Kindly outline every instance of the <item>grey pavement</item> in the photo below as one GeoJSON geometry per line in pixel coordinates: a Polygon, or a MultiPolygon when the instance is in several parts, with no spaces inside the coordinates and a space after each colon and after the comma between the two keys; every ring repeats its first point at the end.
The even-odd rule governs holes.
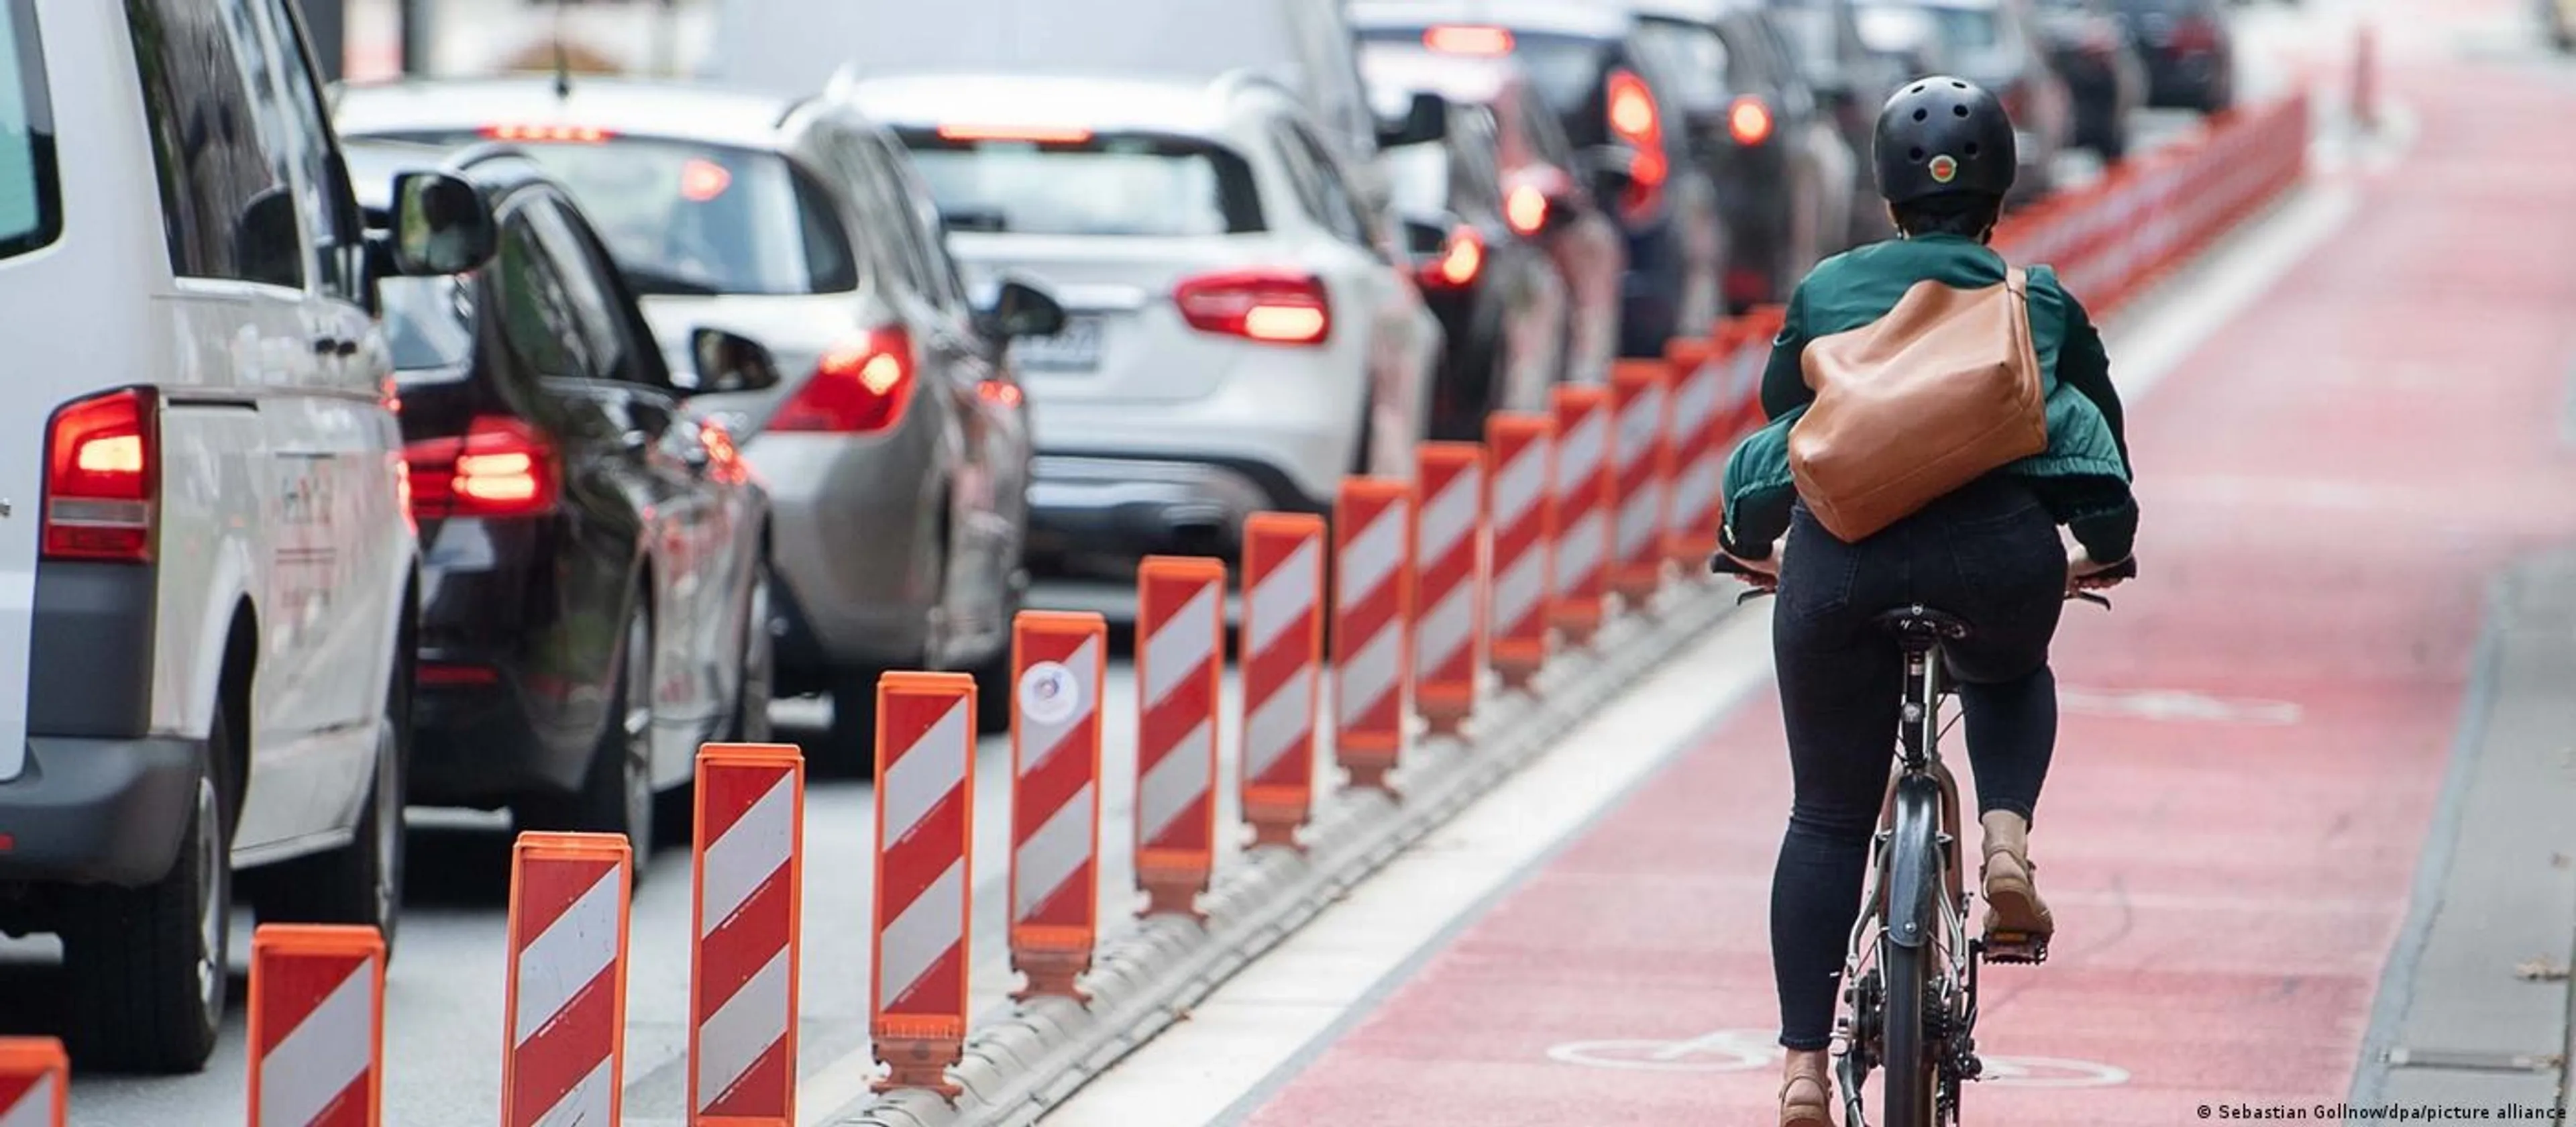
{"type": "Polygon", "coordinates": [[[2576,552],[2534,559],[2506,574],[2494,586],[2456,744],[2413,894],[2407,924],[2389,958],[2353,1087],[2353,1104],[2568,1108],[2567,1060],[2575,1048],[2568,967],[2576,958],[2576,552]]]}

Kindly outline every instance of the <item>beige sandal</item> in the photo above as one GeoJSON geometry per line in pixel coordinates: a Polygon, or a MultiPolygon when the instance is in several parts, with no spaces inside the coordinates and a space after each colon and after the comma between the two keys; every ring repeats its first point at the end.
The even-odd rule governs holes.
{"type": "Polygon", "coordinates": [[[2037,866],[2026,857],[2026,846],[2015,848],[2015,843],[1989,841],[1985,847],[1981,876],[1983,895],[1987,905],[1984,923],[1985,960],[2000,963],[2044,963],[2054,928],[2052,915],[2037,892],[2032,878],[2037,866]]]}
{"type": "Polygon", "coordinates": [[[1802,1067],[1790,1073],[1783,1083],[1780,1095],[1779,1127],[1834,1127],[1831,1110],[1833,1092],[1827,1066],[1819,1058],[1808,1067],[1802,1067]]]}

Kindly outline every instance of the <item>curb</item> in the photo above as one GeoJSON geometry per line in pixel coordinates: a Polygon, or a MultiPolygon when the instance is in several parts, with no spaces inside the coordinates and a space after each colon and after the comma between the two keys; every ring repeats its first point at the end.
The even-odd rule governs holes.
{"type": "Polygon", "coordinates": [[[1088,1007],[1052,997],[1008,1005],[977,1024],[952,1075],[967,1091],[953,1106],[933,1093],[908,1090],[856,1100],[825,1119],[835,1127],[1019,1127],[1036,1121],[1111,1066],[1190,1013],[1190,1008],[1411,846],[1557,744],[1571,730],[1630,689],[1643,673],[1700,638],[1735,609],[1734,586],[1686,581],[1665,587],[1642,614],[1625,614],[1604,625],[1595,652],[1557,654],[1529,693],[1489,696],[1473,727],[1496,735],[1485,742],[1421,739],[1394,780],[1404,796],[1398,803],[1372,791],[1337,790],[1319,806],[1302,854],[1278,848],[1255,849],[1218,878],[1201,902],[1209,918],[1205,928],[1177,918],[1151,918],[1102,948],[1084,982],[1093,997],[1088,1007]]]}

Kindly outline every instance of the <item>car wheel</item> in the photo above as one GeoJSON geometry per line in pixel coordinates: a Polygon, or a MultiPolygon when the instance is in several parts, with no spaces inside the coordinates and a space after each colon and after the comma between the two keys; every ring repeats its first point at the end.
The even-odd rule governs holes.
{"type": "Polygon", "coordinates": [[[821,749],[808,748],[808,757],[844,770],[868,773],[874,760],[877,669],[854,666],[835,669],[830,677],[831,720],[821,749]]]}
{"type": "Polygon", "coordinates": [[[378,730],[373,779],[362,816],[348,846],[293,861],[255,875],[253,896],[261,922],[353,924],[376,927],[385,940],[389,960],[398,924],[406,860],[405,808],[410,724],[408,706],[413,668],[406,640],[406,654],[394,662],[394,675],[378,730]]]}
{"type": "MultiPolygon", "coordinates": [[[[651,618],[640,609],[630,613],[615,662],[617,671],[610,707],[584,778],[574,794],[533,797],[521,801],[515,808],[520,829],[624,834],[636,853],[633,871],[640,881],[654,839],[655,795],[651,777],[651,740],[653,688],[651,618]]],[[[641,608],[644,597],[639,591],[634,602],[641,608]]]]}
{"type": "Polygon", "coordinates": [[[200,1072],[215,1046],[228,992],[231,896],[229,788],[221,774],[233,760],[227,721],[219,704],[209,728],[207,771],[200,773],[172,867],[160,880],[143,887],[84,889],[65,928],[65,963],[69,987],[70,1039],[74,1056],[85,1070],[171,1074],[200,1072]]]}

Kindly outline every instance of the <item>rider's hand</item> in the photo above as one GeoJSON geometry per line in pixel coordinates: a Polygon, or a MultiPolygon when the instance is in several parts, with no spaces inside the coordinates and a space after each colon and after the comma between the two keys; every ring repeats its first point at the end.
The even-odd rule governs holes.
{"type": "Polygon", "coordinates": [[[1774,543],[1772,553],[1764,559],[1747,559],[1727,552],[1727,557],[1751,573],[1737,576],[1739,580],[1757,588],[1776,589],[1778,582],[1779,563],[1785,550],[1786,536],[1774,543]]]}
{"type": "Polygon", "coordinates": [[[2106,589],[2122,582],[2120,578],[2096,578],[2099,573],[2115,567],[2122,561],[2095,563],[2085,549],[2079,545],[2071,548],[2068,555],[2068,590],[2073,591],[2086,591],[2106,589]]]}

